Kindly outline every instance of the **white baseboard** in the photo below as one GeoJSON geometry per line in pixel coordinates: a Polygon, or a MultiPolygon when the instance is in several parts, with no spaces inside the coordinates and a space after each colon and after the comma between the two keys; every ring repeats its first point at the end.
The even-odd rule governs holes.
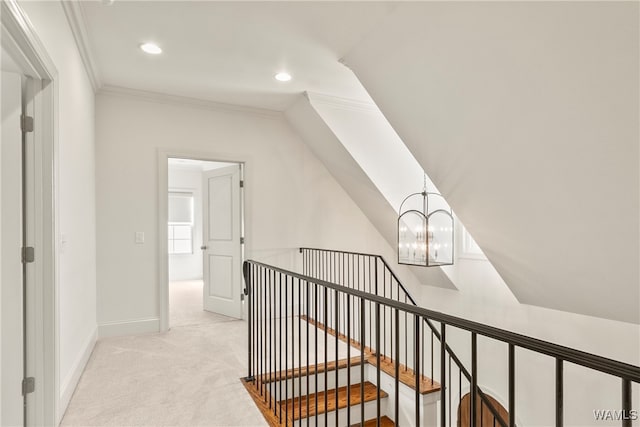
{"type": "Polygon", "coordinates": [[[88,362],[97,341],[98,329],[95,327],[91,334],[87,338],[83,345],[82,350],[73,364],[71,370],[61,384],[59,405],[60,405],[58,413],[61,419],[57,420],[58,424],[61,420],[68,406],[82,374],[88,362]]]}
{"type": "Polygon", "coordinates": [[[146,319],[140,319],[117,322],[111,322],[99,324],[98,329],[98,334],[99,338],[140,334],[148,333],[159,332],[160,328],[160,322],[158,318],[150,318],[146,319]]]}

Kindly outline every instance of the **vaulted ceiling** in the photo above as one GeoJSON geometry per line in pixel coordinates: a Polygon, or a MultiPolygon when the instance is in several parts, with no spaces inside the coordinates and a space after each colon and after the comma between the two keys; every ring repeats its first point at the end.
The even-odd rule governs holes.
{"type": "Polygon", "coordinates": [[[421,2],[403,4],[344,58],[416,158],[420,162],[520,302],[640,324],[639,151],[640,111],[638,2],[497,2],[493,3],[421,2]]]}

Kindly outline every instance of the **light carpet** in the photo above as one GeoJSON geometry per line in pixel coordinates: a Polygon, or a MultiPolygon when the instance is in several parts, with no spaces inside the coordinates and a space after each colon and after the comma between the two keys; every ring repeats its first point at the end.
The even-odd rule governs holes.
{"type": "Polygon", "coordinates": [[[62,421],[61,426],[262,426],[267,425],[239,380],[246,372],[247,322],[203,312],[201,306],[201,286],[199,291],[200,305],[193,310],[193,301],[198,299],[197,286],[191,286],[193,294],[189,295],[185,288],[179,289],[185,301],[171,299],[172,329],[167,333],[100,339],[95,348],[62,421]]]}

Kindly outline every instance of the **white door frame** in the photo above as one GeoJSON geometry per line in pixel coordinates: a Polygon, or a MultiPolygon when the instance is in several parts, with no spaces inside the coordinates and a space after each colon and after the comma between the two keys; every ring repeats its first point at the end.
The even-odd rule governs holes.
{"type": "Polygon", "coordinates": [[[34,211],[36,220],[34,237],[35,257],[35,295],[27,302],[28,324],[27,332],[30,345],[29,363],[32,375],[36,377],[36,389],[29,421],[29,425],[58,425],[61,418],[59,384],[58,261],[57,257],[58,203],[57,185],[58,179],[58,71],[17,0],[3,0],[1,4],[0,15],[2,44],[16,61],[24,74],[40,81],[40,87],[33,100],[36,120],[34,133],[35,147],[35,202],[34,211]]]}
{"type": "MultiPolygon", "coordinates": [[[[241,179],[247,181],[251,170],[250,165],[251,159],[247,156],[232,155],[213,152],[192,151],[163,149],[158,149],[158,243],[158,274],[159,328],[161,333],[169,330],[169,283],[168,266],[169,262],[168,247],[168,232],[167,228],[168,216],[168,158],[179,158],[206,161],[236,163],[242,166],[242,172],[241,179]]],[[[248,212],[244,197],[248,190],[246,186],[241,193],[241,231],[245,239],[242,254],[242,262],[250,251],[250,238],[246,238],[245,217],[248,212]]],[[[245,311],[243,307],[243,320],[245,317],[245,311]]]]}

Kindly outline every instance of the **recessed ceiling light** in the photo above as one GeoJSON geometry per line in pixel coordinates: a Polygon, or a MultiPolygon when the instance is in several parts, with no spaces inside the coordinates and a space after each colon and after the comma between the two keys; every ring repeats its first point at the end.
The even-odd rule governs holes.
{"type": "Polygon", "coordinates": [[[289,73],[285,72],[281,72],[275,75],[275,79],[282,82],[286,82],[291,80],[292,78],[292,77],[289,73]]]}
{"type": "Polygon", "coordinates": [[[158,54],[162,53],[162,49],[157,45],[153,43],[144,43],[140,45],[140,49],[149,54],[157,55],[158,54]]]}

